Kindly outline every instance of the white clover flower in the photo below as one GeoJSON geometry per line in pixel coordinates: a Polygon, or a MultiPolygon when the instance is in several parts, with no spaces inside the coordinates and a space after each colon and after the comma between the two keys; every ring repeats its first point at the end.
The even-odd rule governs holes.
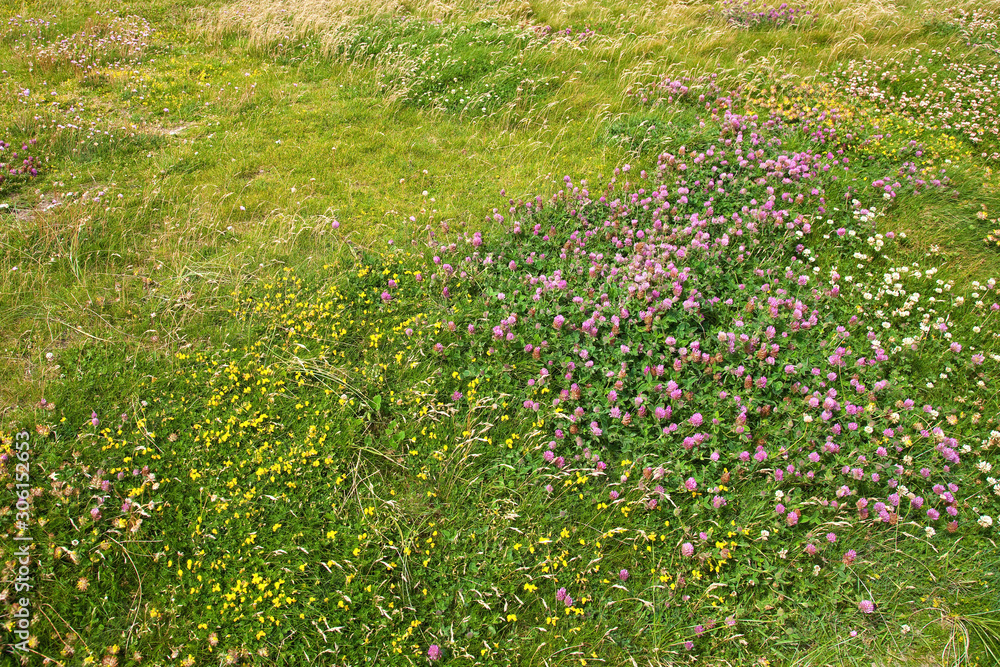
{"type": "Polygon", "coordinates": [[[981,515],[977,523],[984,528],[990,528],[993,524],[993,519],[988,515],[981,515]]]}
{"type": "Polygon", "coordinates": [[[928,539],[933,537],[936,533],[935,528],[929,526],[925,528],[925,534],[928,539]]]}

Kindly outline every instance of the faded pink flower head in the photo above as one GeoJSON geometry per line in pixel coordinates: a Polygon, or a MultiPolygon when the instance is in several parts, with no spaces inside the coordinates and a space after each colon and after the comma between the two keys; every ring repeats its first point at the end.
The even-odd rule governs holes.
{"type": "Polygon", "coordinates": [[[867,600],[863,600],[859,603],[858,607],[860,611],[866,614],[870,614],[873,613],[875,608],[873,602],[867,600]]]}
{"type": "Polygon", "coordinates": [[[681,547],[681,552],[683,556],[688,557],[692,557],[694,554],[694,548],[692,544],[686,541],[681,547]]]}
{"type": "Polygon", "coordinates": [[[434,660],[438,660],[441,656],[441,651],[438,645],[432,644],[429,648],[427,654],[429,659],[434,660]]]}

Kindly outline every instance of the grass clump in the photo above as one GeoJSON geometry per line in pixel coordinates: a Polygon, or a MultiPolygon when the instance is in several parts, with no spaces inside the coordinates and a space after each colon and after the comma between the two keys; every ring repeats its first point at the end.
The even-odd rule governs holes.
{"type": "Polygon", "coordinates": [[[793,6],[783,3],[775,7],[768,7],[756,5],[748,0],[741,3],[734,0],[726,0],[723,4],[722,15],[729,24],[737,28],[748,29],[777,28],[787,26],[791,27],[808,24],[812,11],[803,6],[793,6]]]}
{"type": "MultiPolygon", "coordinates": [[[[20,153],[15,150],[11,150],[11,145],[4,141],[0,141],[0,156],[3,160],[0,164],[0,188],[8,181],[7,187],[38,175],[39,159],[29,153],[29,143],[22,144],[20,153]]],[[[28,141],[33,146],[37,141],[33,139],[28,141]]]]}
{"type": "Polygon", "coordinates": [[[373,62],[382,73],[382,90],[389,98],[441,111],[471,115],[487,115],[506,108],[525,107],[552,92],[557,78],[540,73],[540,58],[530,59],[531,52],[552,44],[551,28],[540,26],[514,30],[488,21],[467,25],[434,24],[415,19],[393,19],[361,28],[335,55],[353,63],[373,62]]]}

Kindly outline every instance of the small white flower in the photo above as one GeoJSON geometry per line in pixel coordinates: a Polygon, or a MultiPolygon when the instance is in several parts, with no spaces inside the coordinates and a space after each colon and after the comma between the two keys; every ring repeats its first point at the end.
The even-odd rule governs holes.
{"type": "Polygon", "coordinates": [[[933,537],[934,536],[936,532],[934,528],[929,526],[925,528],[925,534],[928,539],[933,537]]]}
{"type": "Polygon", "coordinates": [[[985,474],[991,472],[992,468],[992,464],[986,461],[981,460],[977,463],[976,467],[981,473],[985,474]]]}
{"type": "Polygon", "coordinates": [[[988,515],[983,515],[979,518],[978,523],[982,528],[990,528],[993,524],[993,519],[988,515]]]}
{"type": "Polygon", "coordinates": [[[770,535],[770,532],[766,530],[761,530],[760,534],[761,538],[763,541],[767,541],[770,535]]]}

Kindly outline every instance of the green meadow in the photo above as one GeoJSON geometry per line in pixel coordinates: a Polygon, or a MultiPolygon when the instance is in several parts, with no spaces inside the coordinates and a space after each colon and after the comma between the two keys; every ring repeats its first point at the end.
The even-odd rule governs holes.
{"type": "Polygon", "coordinates": [[[220,0],[0,0],[0,664],[21,665],[632,665],[996,665],[1000,656],[1000,3],[821,0],[799,4],[698,0],[452,1],[220,0]]]}

